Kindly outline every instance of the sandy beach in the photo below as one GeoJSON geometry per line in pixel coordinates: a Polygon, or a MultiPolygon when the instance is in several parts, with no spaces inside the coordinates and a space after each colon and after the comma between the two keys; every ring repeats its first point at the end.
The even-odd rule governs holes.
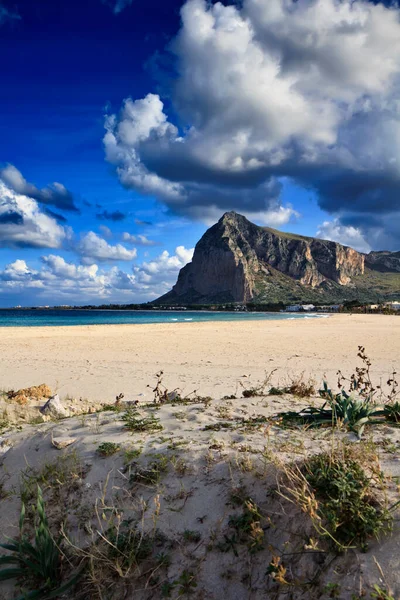
{"type": "Polygon", "coordinates": [[[235,393],[239,381],[253,385],[262,380],[265,374],[276,368],[273,383],[284,382],[286,378],[303,372],[314,377],[319,384],[325,375],[333,385],[336,381],[336,373],[339,368],[346,374],[352,373],[357,363],[357,345],[363,345],[372,361],[372,372],[375,377],[386,377],[400,362],[400,318],[380,315],[345,315],[292,321],[220,322],[137,325],[118,325],[32,328],[2,328],[0,339],[0,386],[3,390],[47,383],[63,397],[69,395],[99,402],[112,402],[117,394],[124,392],[126,399],[150,400],[152,396],[149,385],[155,382],[155,372],[164,370],[164,382],[168,389],[180,388],[185,395],[195,390],[201,395],[209,395],[216,398],[235,393]]]}
{"type": "MultiPolygon", "coordinates": [[[[299,398],[291,394],[245,397],[223,399],[222,395],[235,393],[238,380],[253,386],[275,368],[274,385],[302,372],[335,383],[338,368],[348,375],[355,371],[358,344],[364,345],[371,359],[373,380],[388,376],[400,359],[399,317],[334,315],[330,318],[278,321],[3,329],[0,343],[2,388],[14,388],[46,382],[64,398],[68,394],[111,403],[119,392],[127,399],[153,400],[149,385],[158,369],[165,369],[165,385],[214,397],[124,408],[93,411],[82,404],[83,411],[64,416],[38,413],[46,398],[30,406],[5,398],[0,426],[0,504],[2,513],[0,539],[17,534],[22,498],[32,515],[39,485],[43,491],[50,530],[62,533],[62,547],[69,557],[62,574],[65,581],[83,565],[86,569],[76,587],[65,596],[74,600],[101,600],[178,598],[250,600],[277,599],[298,598],[372,598],[376,586],[389,592],[379,598],[400,598],[400,531],[399,527],[400,429],[397,422],[380,416],[363,430],[330,421],[323,428],[284,423],[276,415],[324,402],[318,397],[299,398]],[[302,472],[314,472],[314,459],[320,460],[328,482],[340,492],[342,470],[354,469],[367,503],[359,506],[350,494],[353,509],[344,512],[353,524],[359,512],[386,518],[372,535],[368,529],[368,546],[351,532],[351,550],[345,552],[319,524],[327,522],[323,498],[315,502],[315,493],[302,472]],[[386,523],[393,527],[387,536],[386,523]]],[[[0,585],[0,600],[21,597],[20,587],[12,579],[0,585]]],[[[341,512],[334,523],[342,524],[341,512]]]]}

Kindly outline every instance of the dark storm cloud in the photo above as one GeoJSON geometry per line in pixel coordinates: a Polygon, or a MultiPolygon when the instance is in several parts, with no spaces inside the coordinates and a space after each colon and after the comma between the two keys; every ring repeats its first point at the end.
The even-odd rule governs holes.
{"type": "Polygon", "coordinates": [[[16,212],[7,212],[9,213],[4,213],[0,214],[0,224],[10,224],[19,225],[23,224],[23,218],[21,214],[16,212]]]}
{"type": "Polygon", "coordinates": [[[97,213],[96,216],[99,220],[106,220],[115,222],[119,222],[125,220],[127,215],[118,210],[114,211],[111,211],[105,210],[101,213],[97,213]]]}
{"type": "Polygon", "coordinates": [[[56,182],[44,188],[40,189],[27,181],[19,170],[14,166],[10,164],[0,170],[0,179],[11,189],[18,193],[29,197],[44,205],[50,205],[54,206],[60,210],[70,211],[79,213],[80,212],[75,203],[72,193],[62,184],[56,182]]]}
{"type": "Polygon", "coordinates": [[[67,218],[66,218],[62,215],[53,211],[52,210],[47,208],[47,209],[44,210],[45,214],[53,218],[60,223],[66,223],[68,222],[67,218]]]}
{"type": "MultiPolygon", "coordinates": [[[[140,99],[126,99],[118,115],[107,116],[104,142],[107,159],[115,165],[120,181],[125,187],[158,199],[173,213],[205,221],[232,208],[272,224],[288,222],[296,211],[282,204],[280,178],[288,178],[315,193],[321,208],[336,220],[329,230],[358,241],[365,247],[382,241],[382,227],[392,231],[400,205],[400,13],[398,5],[375,5],[359,0],[314,0],[297,2],[288,0],[246,0],[233,7],[201,0],[188,0],[181,9],[182,27],[169,48],[173,56],[175,76],[166,81],[168,103],[165,107],[159,95],[150,94],[140,99]],[[350,217],[355,224],[356,232],[345,229],[346,216],[350,217]],[[373,223],[374,214],[380,223],[373,223]]],[[[400,228],[396,235],[400,247],[400,228]]]]}

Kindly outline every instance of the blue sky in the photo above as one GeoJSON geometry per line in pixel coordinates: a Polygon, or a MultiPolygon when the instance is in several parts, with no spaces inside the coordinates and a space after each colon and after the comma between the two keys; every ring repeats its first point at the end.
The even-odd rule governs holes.
{"type": "Polygon", "coordinates": [[[267,5],[259,0],[209,5],[202,1],[76,0],[0,0],[0,50],[2,60],[0,104],[0,306],[148,301],[169,290],[201,234],[227,210],[237,210],[258,223],[300,233],[334,239],[362,250],[400,248],[399,188],[400,110],[397,103],[400,71],[400,8],[379,2],[319,0],[273,0],[267,5]]]}

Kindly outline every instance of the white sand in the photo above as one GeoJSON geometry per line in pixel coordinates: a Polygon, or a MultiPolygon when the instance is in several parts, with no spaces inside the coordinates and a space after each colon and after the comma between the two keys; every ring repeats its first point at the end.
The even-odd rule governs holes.
{"type": "MultiPolygon", "coordinates": [[[[119,413],[99,413],[36,425],[22,425],[22,430],[5,430],[0,434],[1,512],[0,539],[16,534],[21,502],[21,489],[31,482],[30,504],[35,501],[36,480],[44,490],[49,521],[55,533],[64,521],[68,541],[85,552],[100,552],[94,562],[101,595],[94,594],[87,575],[67,599],[100,598],[148,600],[162,598],[162,585],[173,585],[172,599],[182,598],[179,580],[187,571],[194,579],[193,599],[206,600],[225,598],[240,600],[328,598],[329,586],[336,585],[343,600],[371,596],[374,584],[391,591],[393,598],[400,598],[400,542],[399,515],[396,511],[393,534],[371,541],[368,552],[353,551],[334,557],[321,537],[317,552],[312,549],[318,536],[307,516],[297,507],[275,493],[277,472],[285,464],[340,445],[344,441],[355,442],[361,459],[367,459],[373,439],[384,475],[388,506],[399,499],[400,463],[400,428],[387,424],[369,426],[360,445],[354,433],[327,429],[281,428],[268,421],[254,427],[243,420],[300,408],[321,399],[297,399],[290,396],[266,396],[183,405],[140,408],[139,417],[155,416],[164,429],[154,432],[128,432],[119,413]],[[108,537],[125,518],[152,537],[152,557],[118,578],[107,558],[108,537]],[[239,488],[258,505],[262,546],[257,553],[250,552],[247,538],[225,548],[233,533],[230,519],[241,515],[243,510],[232,501],[232,492],[239,488]],[[149,468],[154,461],[164,465],[159,481],[140,483],[134,474],[149,468]],[[280,584],[267,574],[268,565],[278,558],[285,565],[288,584],[280,584]],[[111,456],[103,459],[96,449],[105,442],[113,442],[120,448],[111,456]],[[52,439],[75,439],[67,449],[57,450],[52,439]],[[170,565],[160,566],[156,558],[160,552],[168,554],[170,565]],[[185,531],[198,532],[198,541],[185,539],[185,531]],[[315,589],[300,585],[315,578],[315,589]],[[133,450],[141,450],[141,456],[126,455],[133,450]]],[[[60,394],[86,395],[94,400],[113,401],[116,394],[123,391],[127,400],[144,391],[150,401],[153,394],[146,387],[156,370],[164,368],[166,385],[217,397],[233,392],[241,376],[254,385],[268,371],[277,368],[275,381],[303,371],[320,379],[325,372],[334,385],[338,367],[349,375],[355,369],[358,344],[363,344],[372,360],[374,379],[387,376],[400,360],[400,317],[335,315],[328,319],[296,321],[3,329],[0,341],[1,363],[0,386],[16,388],[43,382],[58,388],[60,394]]],[[[0,600],[15,598],[18,592],[11,581],[0,586],[0,600]]]]}
{"type": "MultiPolygon", "coordinates": [[[[85,577],[75,591],[67,595],[68,600],[133,598],[146,600],[163,598],[161,585],[177,581],[185,570],[193,575],[197,587],[191,597],[201,600],[233,599],[240,600],[326,598],[325,585],[336,583],[342,600],[369,597],[374,584],[392,591],[394,599],[400,598],[400,534],[397,511],[393,534],[371,541],[368,553],[352,550],[336,557],[312,527],[310,519],[292,504],[275,493],[277,465],[293,460],[303,460],[316,452],[329,451],[343,439],[357,441],[354,434],[323,429],[286,429],[263,423],[257,427],[246,426],[242,420],[257,416],[269,416],[281,411],[305,406],[310,400],[271,396],[199,404],[140,409],[140,417],[154,416],[163,426],[162,431],[129,433],[119,414],[107,412],[24,428],[3,437],[2,484],[0,538],[16,534],[20,508],[21,473],[31,477],[31,502],[35,503],[36,477],[41,473],[40,485],[44,490],[49,520],[54,532],[64,520],[66,534],[71,543],[89,553],[94,552],[92,544],[102,553],[94,562],[101,595],[94,594],[85,577]],[[118,577],[109,561],[100,562],[107,555],[108,543],[104,543],[123,519],[129,519],[154,538],[156,528],[161,535],[160,542],[152,541],[152,558],[118,577]],[[242,508],[232,501],[232,492],[237,490],[257,503],[261,527],[261,549],[253,554],[249,549],[249,538],[237,540],[232,548],[222,546],[234,533],[229,519],[242,515],[242,508]],[[291,592],[288,597],[288,585],[276,583],[267,573],[268,564],[278,556],[286,569],[291,592]],[[162,460],[164,465],[159,481],[140,483],[133,474],[162,460]],[[106,459],[98,455],[97,448],[103,442],[114,442],[120,450],[106,459]],[[321,560],[324,565],[311,595],[300,584],[314,578],[321,568],[321,560]],[[57,450],[52,442],[52,438],[76,440],[65,450],[57,450]],[[160,568],[155,561],[160,551],[169,556],[170,565],[160,568]],[[198,532],[199,540],[185,540],[184,530],[198,532]],[[317,540],[321,555],[306,547],[309,540],[317,540]],[[140,457],[127,457],[125,451],[141,450],[140,457]],[[217,428],[218,424],[228,424],[230,428],[217,428]],[[153,571],[157,576],[148,581],[153,571]]],[[[354,445],[361,457],[371,449],[370,435],[374,436],[386,480],[389,506],[398,500],[400,430],[384,424],[369,429],[364,436],[370,445],[354,445]]],[[[0,586],[0,600],[9,600],[17,595],[10,581],[0,586]]],[[[176,600],[183,597],[176,583],[171,599],[176,600]]]]}
{"type": "Polygon", "coordinates": [[[400,317],[375,315],[333,315],[328,318],[285,321],[220,322],[137,325],[116,325],[36,328],[2,328],[0,332],[0,389],[18,388],[45,383],[56,389],[63,398],[66,394],[95,401],[110,402],[121,392],[129,399],[139,398],[150,400],[152,395],[147,385],[154,383],[154,374],[161,369],[165,372],[164,382],[169,389],[180,387],[185,395],[196,389],[200,395],[218,397],[235,392],[239,380],[254,384],[263,379],[265,373],[277,369],[274,382],[303,372],[314,376],[319,383],[325,373],[332,385],[336,382],[336,371],[340,369],[348,374],[354,371],[358,345],[364,345],[373,363],[373,371],[376,376],[386,377],[394,366],[400,363],[400,317]]]}

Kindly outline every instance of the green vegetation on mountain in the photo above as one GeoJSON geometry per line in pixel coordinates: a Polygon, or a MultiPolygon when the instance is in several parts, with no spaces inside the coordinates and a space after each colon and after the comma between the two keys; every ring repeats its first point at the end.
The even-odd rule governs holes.
{"type": "Polygon", "coordinates": [[[357,300],[363,303],[377,303],[400,298],[400,252],[372,252],[367,255],[335,242],[282,232],[266,227],[260,227],[251,223],[244,217],[234,212],[225,214],[219,221],[205,233],[196,246],[192,262],[187,265],[180,271],[177,283],[170,292],[157,300],[156,304],[179,305],[237,303],[286,304],[302,302],[324,304],[348,302],[357,300]]]}

